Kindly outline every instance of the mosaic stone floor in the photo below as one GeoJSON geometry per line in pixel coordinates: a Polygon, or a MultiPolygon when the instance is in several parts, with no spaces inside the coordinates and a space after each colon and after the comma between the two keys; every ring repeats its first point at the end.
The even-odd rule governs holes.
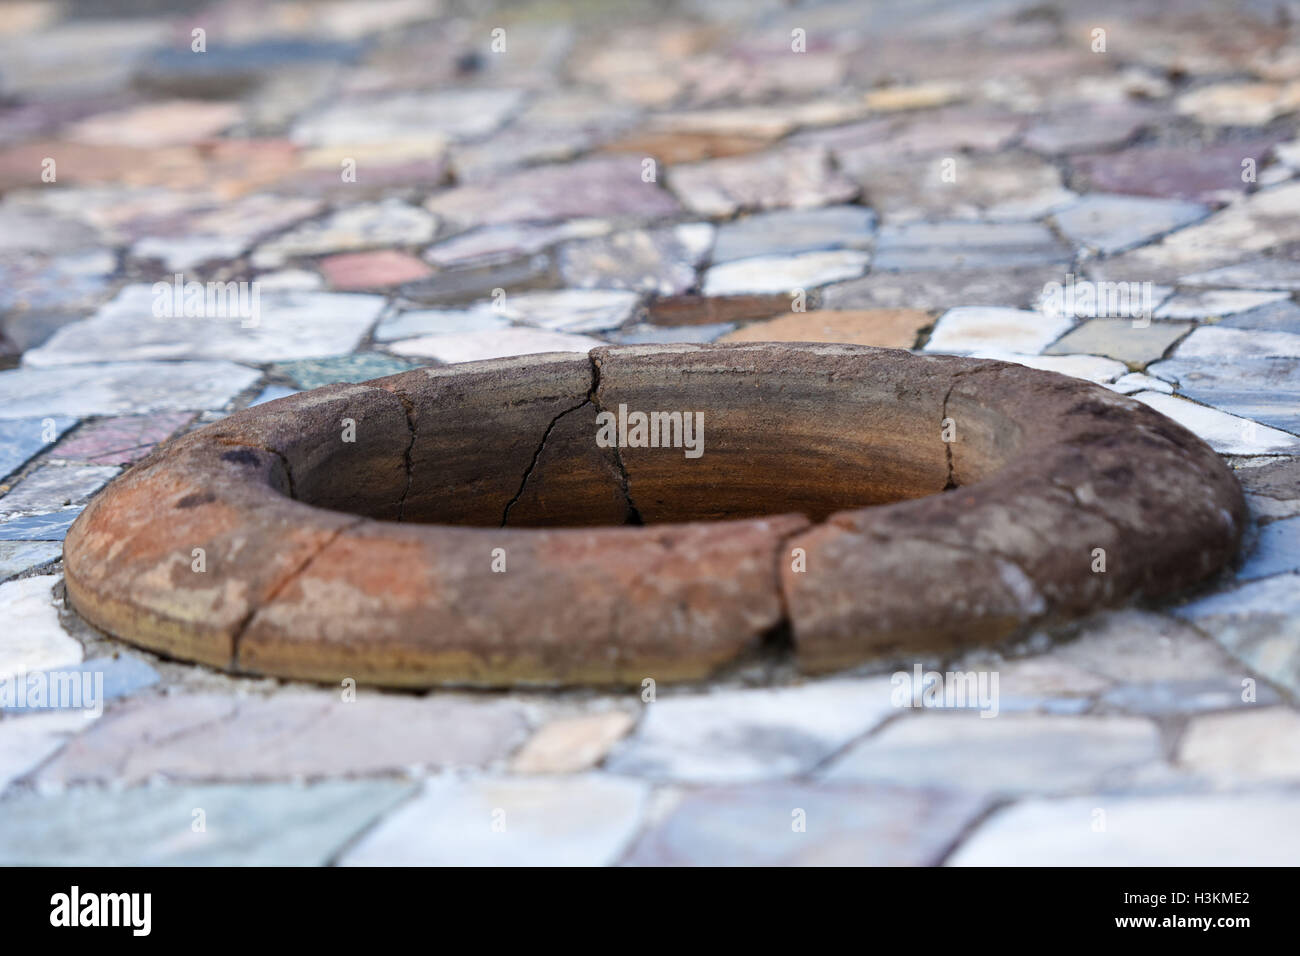
{"type": "Polygon", "coordinates": [[[0,863],[1153,864],[1293,863],[1300,851],[1300,410],[1300,60],[1294,3],[978,0],[872,3],[685,2],[655,6],[564,2],[500,7],[405,0],[255,3],[105,4],[36,2],[5,5],[0,42],[0,675],[86,675],[102,682],[102,714],[7,699],[0,713],[0,863]],[[805,681],[777,665],[700,687],[623,692],[389,694],[234,678],[139,652],[97,633],[64,606],[59,542],[86,500],[160,441],[248,405],[330,382],[363,380],[420,365],[617,343],[812,339],[994,357],[1089,379],[1145,402],[1195,431],[1231,462],[1247,491],[1253,519],[1239,568],[1175,607],[1116,610],[1003,650],[911,664],[999,676],[997,714],[895,706],[893,667],[805,681]],[[258,316],[157,316],[155,283],[256,282],[258,316]],[[1098,282],[1124,283],[1146,315],[1136,320],[1087,299],[1098,282]]]}

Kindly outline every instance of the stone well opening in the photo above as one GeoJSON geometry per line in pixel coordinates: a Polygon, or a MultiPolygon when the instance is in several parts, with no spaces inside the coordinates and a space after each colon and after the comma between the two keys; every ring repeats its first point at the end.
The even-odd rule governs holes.
{"type": "Polygon", "coordinates": [[[1210,577],[1235,555],[1245,515],[1240,487],[1217,455],[1191,433],[1143,405],[1086,382],[1004,363],[839,345],[750,344],[730,346],[629,346],[421,369],[363,384],[329,386],[243,411],[160,449],[93,501],[67,535],[65,565],[69,599],[89,621],[131,642],[234,671],[335,682],[345,677],[392,686],[611,684],[702,678],[744,656],[774,631],[790,633],[799,666],[810,673],[1000,641],[1024,629],[1122,602],[1174,593],[1210,577]],[[656,446],[633,415],[681,413],[656,446]]]}

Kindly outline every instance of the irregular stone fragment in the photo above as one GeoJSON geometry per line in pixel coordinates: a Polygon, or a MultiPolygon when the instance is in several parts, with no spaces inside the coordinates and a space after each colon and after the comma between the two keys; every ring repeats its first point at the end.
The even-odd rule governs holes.
{"type": "Polygon", "coordinates": [[[845,202],[854,198],[859,191],[857,186],[833,168],[825,150],[804,148],[775,151],[751,157],[734,157],[671,167],[668,176],[669,186],[692,211],[705,216],[730,216],[742,210],[789,208],[803,209],[845,202]]]}
{"type": "Polygon", "coordinates": [[[553,720],[547,723],[530,738],[511,761],[511,770],[516,773],[575,773],[589,770],[602,760],[608,752],[634,725],[636,719],[627,712],[615,710],[553,720]]]}
{"type": "Polygon", "coordinates": [[[1032,355],[1041,352],[1073,325],[1068,318],[1049,316],[1041,313],[1003,308],[972,307],[951,309],[940,317],[924,349],[931,352],[963,353],[989,349],[999,349],[1032,355]]]}
{"type": "Polygon", "coordinates": [[[819,209],[776,210],[743,217],[719,226],[711,257],[712,264],[716,264],[759,256],[791,255],[800,253],[839,248],[862,249],[869,247],[875,231],[876,217],[872,210],[857,206],[832,206],[819,209]]]}
{"type": "Polygon", "coordinates": [[[43,512],[80,503],[103,486],[117,474],[119,469],[109,466],[88,466],[84,467],[45,465],[29,473],[14,489],[0,497],[0,513],[43,512]]]}
{"type": "Polygon", "coordinates": [[[852,250],[837,250],[822,252],[811,252],[790,256],[764,256],[737,260],[713,266],[705,274],[703,288],[704,295],[727,295],[777,293],[811,288],[855,277],[865,272],[869,259],[868,253],[852,250]]]}
{"type": "Polygon", "coordinates": [[[1146,199],[1128,196],[1091,194],[1055,214],[1053,219],[1067,238],[1107,254],[1112,254],[1147,242],[1161,235],[1195,222],[1209,213],[1209,208],[1201,204],[1182,200],[1146,199]]]}
{"type": "Polygon", "coordinates": [[[0,679],[9,680],[29,672],[74,665],[82,660],[83,652],[80,644],[63,630],[50,591],[59,579],[54,574],[25,578],[0,585],[0,619],[4,624],[4,636],[0,641],[0,679]]]}
{"type": "Polygon", "coordinates": [[[604,343],[590,336],[527,328],[504,328],[499,330],[429,335],[400,341],[389,346],[390,350],[399,354],[431,358],[446,364],[484,361],[509,357],[556,352],[584,353],[604,343]]]}
{"type": "Polygon", "coordinates": [[[1068,332],[1045,350],[1045,354],[1054,355],[1085,353],[1109,357],[1133,366],[1142,367],[1162,356],[1194,326],[1191,322],[1150,322],[1143,325],[1135,323],[1132,319],[1116,318],[1094,318],[1083,323],[1068,332]]]}

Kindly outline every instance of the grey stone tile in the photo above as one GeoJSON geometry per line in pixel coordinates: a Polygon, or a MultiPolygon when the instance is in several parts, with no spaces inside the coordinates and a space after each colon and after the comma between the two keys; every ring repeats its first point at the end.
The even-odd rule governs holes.
{"type": "Polygon", "coordinates": [[[806,252],[836,249],[864,249],[869,247],[876,228],[876,216],[872,210],[858,206],[833,206],[820,209],[779,210],[746,216],[719,226],[711,258],[714,264],[758,256],[789,255],[806,252]]]}
{"type": "Polygon", "coordinates": [[[1300,713],[1286,707],[1267,707],[1262,700],[1259,707],[1240,712],[1200,716],[1191,721],[1180,739],[1175,762],[1190,771],[1208,776],[1220,786],[1237,786],[1265,781],[1300,781],[1300,713]]]}
{"type": "Polygon", "coordinates": [[[991,269],[1008,270],[1053,264],[1068,264],[1071,260],[1072,252],[1059,242],[1045,226],[1034,223],[923,222],[881,227],[872,268],[879,271],[961,271],[991,269]]]}
{"type": "MultiPolygon", "coordinates": [[[[82,688],[82,709],[100,709],[104,703],[130,696],[159,682],[160,676],[144,659],[124,653],[110,657],[100,657],[74,665],[64,666],[47,673],[49,682],[76,680],[82,688]]],[[[0,700],[0,711],[7,713],[20,713],[58,710],[67,705],[55,700],[33,701],[29,700],[22,701],[22,706],[8,706],[0,700]]]]}
{"type": "Polygon", "coordinates": [[[62,541],[66,536],[67,532],[81,511],[82,507],[72,507],[49,513],[12,517],[0,522],[0,541],[62,541]]]}
{"type": "Polygon", "coordinates": [[[714,227],[707,223],[688,223],[669,228],[618,232],[611,235],[565,243],[556,251],[559,271],[566,284],[579,289],[624,289],[663,295],[682,294],[694,288],[697,281],[696,271],[707,255],[713,241],[714,227]]]}
{"type": "Polygon", "coordinates": [[[986,719],[974,713],[910,715],[889,724],[880,732],[860,742],[835,760],[820,776],[834,782],[882,782],[921,787],[959,786],[968,791],[1007,794],[1030,793],[1065,793],[1125,782],[1144,769],[1163,762],[1156,725],[1146,720],[1123,717],[1084,717],[1007,714],[986,719]]]}
{"type": "Polygon", "coordinates": [[[1101,194],[1090,194],[1053,215],[1057,226],[1070,240],[1107,254],[1116,253],[1146,243],[1159,236],[1195,222],[1210,213],[1209,207],[1191,201],[1101,194]]]}
{"type": "Polygon", "coordinates": [[[162,411],[185,411],[221,408],[260,378],[258,371],[228,362],[127,362],[98,365],[45,368],[21,368],[0,372],[0,418],[30,418],[40,416],[75,416],[139,414],[162,411]]]}
{"type": "Polygon", "coordinates": [[[1084,353],[1105,356],[1136,366],[1143,366],[1163,356],[1169,348],[1194,326],[1192,322],[1150,322],[1144,327],[1135,327],[1133,320],[1125,318],[1096,318],[1085,321],[1046,349],[1046,354],[1062,354],[1084,353]]]}
{"type": "Polygon", "coordinates": [[[0,541],[0,582],[52,561],[62,554],[62,543],[54,541],[0,541]]]}
{"type": "Polygon", "coordinates": [[[99,789],[72,790],[55,795],[23,794],[7,799],[0,817],[0,861],[6,865],[103,866],[113,865],[292,866],[323,865],[374,821],[406,799],[415,789],[412,784],[395,781],[332,781],[305,787],[285,784],[154,787],[105,792],[99,789]]]}
{"type": "Polygon", "coordinates": [[[647,784],[595,773],[557,777],[474,778],[465,780],[444,777],[429,779],[419,797],[392,813],[343,856],[341,864],[363,866],[461,865],[520,866],[594,866],[614,863],[634,834],[647,804],[647,784]]]}
{"type": "Polygon", "coordinates": [[[734,783],[787,777],[806,772],[853,739],[870,730],[893,713],[889,678],[821,681],[797,687],[716,691],[707,694],[663,696],[648,705],[639,729],[612,752],[605,766],[610,772],[668,780],[699,783],[734,783]]]}
{"type": "Polygon", "coordinates": [[[665,819],[642,836],[624,863],[642,866],[933,866],[986,805],[982,798],[962,793],[884,786],[769,783],[741,787],[711,788],[689,792],[665,819]]]}
{"type": "Polygon", "coordinates": [[[1258,539],[1254,549],[1238,573],[1238,577],[1243,580],[1250,580],[1288,572],[1300,572],[1300,518],[1291,518],[1270,523],[1259,529],[1258,539]]]}
{"type": "Polygon", "coordinates": [[[82,503],[119,473],[119,468],[112,466],[71,466],[43,465],[27,475],[9,492],[0,497],[0,513],[42,512],[82,503]]]}

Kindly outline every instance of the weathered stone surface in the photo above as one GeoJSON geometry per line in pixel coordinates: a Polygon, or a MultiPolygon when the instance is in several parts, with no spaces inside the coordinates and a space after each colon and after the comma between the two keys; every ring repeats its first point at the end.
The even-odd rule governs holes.
{"type": "Polygon", "coordinates": [[[385,304],[380,296],[300,292],[258,294],[255,315],[251,290],[242,296],[239,315],[232,296],[216,315],[160,317],[154,311],[156,296],[150,284],[130,285],[92,317],[63,327],[41,346],[24,354],[25,364],[39,368],[96,362],[128,362],[165,359],[213,360],[222,359],[253,363],[337,354],[355,349],[385,304]]]}
{"type": "Polygon", "coordinates": [[[1288,519],[1270,523],[1260,529],[1255,549],[1240,570],[1239,577],[1244,580],[1249,580],[1287,572],[1300,572],[1300,520],[1288,519]]]}
{"type": "Polygon", "coordinates": [[[858,206],[833,206],[819,209],[778,210],[746,216],[720,225],[710,259],[715,264],[759,256],[790,255],[806,252],[841,248],[858,249],[868,248],[875,231],[876,217],[872,210],[858,206]]]}
{"type": "Polygon", "coordinates": [[[94,501],[69,538],[66,565],[70,600],[94,624],[156,649],[250,671],[334,682],[347,677],[396,685],[623,682],[703,676],[746,655],[788,618],[803,667],[821,671],[864,659],[997,641],[1032,621],[1186,587],[1215,573],[1235,552],[1246,514],[1239,489],[1216,455],[1176,425],[1104,389],[1022,367],[825,343],[821,345],[633,346],[405,373],[365,385],[331,386],[248,409],[164,448],[94,501]],[[602,411],[627,425],[626,410],[683,408],[709,422],[693,443],[681,430],[604,449],[594,442],[602,411]],[[526,531],[503,525],[720,521],[728,524],[526,531]],[[409,522],[471,524],[479,528],[419,527],[409,522]],[[942,439],[950,421],[959,429],[956,443],[942,439]],[[405,519],[406,527],[364,519],[405,519]]]}
{"type": "Polygon", "coordinates": [[[1276,140],[1255,140],[1189,148],[1184,145],[1141,145],[1126,150],[1073,156],[1069,161],[1086,187],[1107,192],[1200,201],[1222,200],[1239,197],[1247,185],[1242,179],[1242,160],[1250,158],[1262,165],[1270,148],[1276,140]]]}
{"type": "Polygon", "coordinates": [[[861,680],[835,680],[777,689],[724,690],[702,695],[663,697],[647,704],[639,730],[619,746],[605,763],[610,772],[692,783],[734,783],[790,777],[806,773],[854,739],[871,730],[894,713],[887,678],[861,680]]]}
{"type": "Polygon", "coordinates": [[[1154,724],[1141,719],[1006,714],[987,720],[973,714],[930,715],[904,717],[858,744],[836,760],[821,776],[832,782],[891,782],[920,787],[945,787],[959,780],[964,791],[1004,794],[1065,793],[1120,783],[1143,767],[1161,761],[1160,737],[1154,724]]]}
{"type": "Polygon", "coordinates": [[[1209,208],[1199,203],[1177,200],[1149,199],[1118,195],[1092,194],[1055,213],[1054,221],[1067,238],[1107,254],[1116,253],[1145,243],[1156,237],[1192,223],[1208,214],[1209,208]]]}
{"type": "Polygon", "coordinates": [[[585,353],[602,344],[601,340],[590,336],[540,329],[512,327],[496,330],[428,335],[402,340],[389,346],[390,351],[403,355],[429,358],[448,364],[485,361],[513,357],[549,353],[585,353]]]}
{"type": "Polygon", "coordinates": [[[668,295],[685,293],[696,286],[696,270],[706,257],[713,242],[714,227],[707,223],[689,223],[657,230],[636,230],[617,233],[609,236],[578,240],[564,244],[558,251],[558,267],[566,283],[578,288],[624,289],[668,295]]]}
{"type": "Polygon", "coordinates": [[[680,208],[672,196],[655,183],[642,181],[640,160],[629,157],[601,157],[558,166],[543,167],[509,174],[484,183],[460,186],[436,195],[425,204],[430,211],[464,226],[491,225],[529,221],[550,221],[583,217],[626,217],[632,219],[658,218],[675,214],[680,208]]]}
{"type": "Polygon", "coordinates": [[[690,792],[665,819],[640,838],[624,862],[628,865],[655,866],[923,866],[937,864],[963,830],[982,810],[985,802],[979,797],[942,791],[876,786],[778,783],[743,787],[719,787],[690,792]],[[796,831],[793,823],[802,818],[807,828],[796,831]]]}
{"type": "Polygon", "coordinates": [[[396,781],[333,781],[306,787],[286,784],[135,788],[107,795],[98,788],[77,789],[51,796],[25,794],[6,801],[6,812],[0,823],[0,858],[5,865],[88,866],[127,865],[294,866],[325,865],[366,828],[412,794],[412,784],[396,781]],[[196,829],[196,811],[202,810],[204,828],[196,829]]]}
{"type": "Polygon", "coordinates": [[[1094,795],[1063,800],[1030,800],[1000,810],[982,824],[946,862],[955,866],[1176,866],[1287,865],[1300,850],[1300,841],[1287,823],[1295,817],[1294,798],[1284,794],[1199,795],[1178,793],[1164,796],[1094,795]],[[1104,829],[1095,824],[1104,819],[1104,829]]]}
{"type": "Polygon", "coordinates": [[[321,691],[241,698],[222,694],[176,694],[138,699],[112,709],[85,734],[41,769],[39,780],[53,785],[117,781],[131,786],[158,776],[173,781],[263,780],[328,777],[343,771],[355,775],[404,772],[412,768],[441,768],[485,765],[505,757],[527,737],[523,709],[509,702],[452,697],[414,698],[359,692],[354,701],[344,701],[338,692],[321,691]],[[157,727],[167,727],[167,734],[158,736],[157,727]]]}
{"type": "Polygon", "coordinates": [[[1071,260],[1071,251],[1057,240],[1046,227],[1036,223],[982,223],[952,221],[948,222],[920,222],[881,227],[872,267],[884,271],[961,271],[990,269],[1009,270],[1053,264],[1065,264],[1071,260]]]}
{"type": "Polygon", "coordinates": [[[821,290],[821,303],[824,308],[842,309],[891,308],[914,308],[936,311],[965,306],[1030,307],[1038,301],[1046,283],[1063,280],[1060,266],[1045,266],[1014,268],[959,268],[953,260],[964,257],[964,253],[954,250],[936,259],[941,271],[886,272],[875,269],[866,277],[828,286],[821,290]]]}
{"type": "Polygon", "coordinates": [[[553,778],[480,778],[461,780],[445,777],[429,780],[420,795],[383,820],[341,858],[343,866],[403,865],[594,866],[614,863],[634,835],[647,803],[647,787],[642,783],[595,774],[553,778]]]}
{"type": "MultiPolygon", "coordinates": [[[[1217,451],[1226,454],[1256,455],[1300,452],[1300,438],[1278,429],[1258,424],[1254,421],[1200,405],[1175,396],[1151,392],[1141,392],[1134,397],[1193,432],[1217,451]]],[[[1158,363],[1162,374],[1167,374],[1167,363],[1158,363]]]]}
{"type": "Polygon", "coordinates": [[[772,152],[754,157],[733,157],[671,167],[668,173],[668,185],[692,211],[707,216],[730,216],[740,211],[785,208],[805,209],[849,201],[858,194],[858,186],[833,168],[827,151],[815,148],[800,148],[772,152]]]}
{"type": "Polygon", "coordinates": [[[0,372],[0,418],[16,418],[111,415],[221,408],[240,392],[254,384],[259,376],[256,371],[227,361],[210,362],[126,362],[92,366],[72,366],[53,368],[23,368],[0,372]]]}
{"type": "Polygon", "coordinates": [[[52,452],[52,457],[92,465],[127,465],[139,460],[149,454],[158,442],[165,440],[187,425],[194,417],[192,413],[181,412],[107,418],[85,424],[73,434],[60,442],[52,452]]]}
{"type": "MultiPolygon", "coordinates": [[[[1237,454],[1268,454],[1287,450],[1291,443],[1277,429],[1289,432],[1300,431],[1300,358],[1268,356],[1220,358],[1212,356],[1183,359],[1175,357],[1151,364],[1149,373],[1177,385],[1179,394],[1219,409],[1203,417],[1206,428],[1214,428],[1225,441],[1238,443],[1230,450],[1237,454]]],[[[1186,411],[1180,404],[1176,410],[1186,411]]]]}

